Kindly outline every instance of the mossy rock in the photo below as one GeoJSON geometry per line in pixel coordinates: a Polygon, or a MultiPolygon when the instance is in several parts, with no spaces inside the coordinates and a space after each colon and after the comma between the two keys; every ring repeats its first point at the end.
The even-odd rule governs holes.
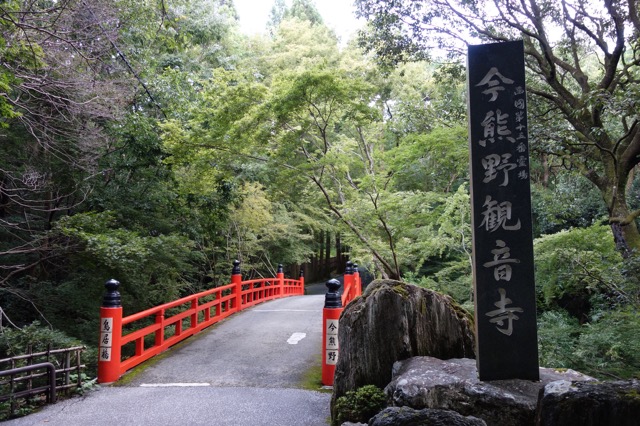
{"type": "Polygon", "coordinates": [[[345,307],[340,319],[339,336],[339,354],[334,381],[333,405],[336,399],[362,386],[371,384],[383,388],[390,382],[394,362],[416,356],[431,356],[443,359],[458,358],[474,358],[474,335],[472,317],[449,297],[428,289],[394,280],[374,280],[362,295],[345,307]]]}

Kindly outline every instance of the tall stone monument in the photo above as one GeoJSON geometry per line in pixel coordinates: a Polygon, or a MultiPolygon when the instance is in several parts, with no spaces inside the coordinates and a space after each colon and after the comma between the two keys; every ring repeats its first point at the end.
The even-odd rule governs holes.
{"type": "Polygon", "coordinates": [[[469,141],[470,145],[475,315],[478,371],[480,380],[519,379],[539,380],[531,207],[527,110],[524,64],[524,50],[522,41],[468,46],[468,77],[469,141]]]}

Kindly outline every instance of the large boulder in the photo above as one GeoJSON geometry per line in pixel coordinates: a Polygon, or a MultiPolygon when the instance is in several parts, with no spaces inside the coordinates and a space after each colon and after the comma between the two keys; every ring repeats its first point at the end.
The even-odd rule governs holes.
{"type": "Polygon", "coordinates": [[[547,384],[540,396],[536,420],[536,426],[636,426],[640,424],[640,381],[636,380],[626,381],[594,382],[581,382],[559,381],[547,384]]]}
{"type": "Polygon", "coordinates": [[[370,420],[368,426],[487,426],[483,420],[470,416],[465,417],[456,412],[447,410],[431,409],[415,410],[408,407],[389,407],[378,414],[370,420]]]}
{"type": "Polygon", "coordinates": [[[546,384],[560,380],[577,381],[594,379],[571,370],[559,371],[546,368],[540,368],[540,382],[514,379],[482,382],[478,379],[475,359],[452,359],[445,361],[431,357],[415,357],[395,364],[393,379],[384,390],[394,406],[408,406],[418,410],[426,408],[452,410],[464,416],[473,416],[483,419],[487,425],[514,426],[526,426],[535,424],[538,395],[546,384]]]}
{"type": "Polygon", "coordinates": [[[350,303],[344,310],[340,318],[339,329],[339,355],[334,378],[332,408],[337,398],[350,391],[371,383],[383,389],[390,381],[394,362],[416,356],[429,356],[445,359],[474,357],[473,319],[449,297],[424,288],[392,280],[376,280],[369,285],[363,295],[350,303]]]}

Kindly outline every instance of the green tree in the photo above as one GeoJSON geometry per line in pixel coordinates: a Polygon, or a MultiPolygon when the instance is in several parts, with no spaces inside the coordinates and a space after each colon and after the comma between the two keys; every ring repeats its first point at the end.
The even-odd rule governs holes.
{"type": "Polygon", "coordinates": [[[598,190],[583,176],[575,172],[554,172],[555,176],[551,177],[546,186],[541,183],[535,182],[532,186],[532,209],[534,228],[534,237],[538,237],[544,234],[553,234],[569,228],[585,228],[599,222],[606,217],[606,210],[601,202],[598,190]],[[566,202],[571,199],[571,203],[566,202]]]}
{"type": "Polygon", "coordinates": [[[277,27],[278,27],[285,17],[287,12],[287,8],[285,0],[275,0],[275,1],[270,11],[269,16],[267,23],[267,27],[272,35],[277,27]]]}
{"type": "Polygon", "coordinates": [[[297,19],[285,19],[276,30],[272,43],[263,58],[262,74],[268,77],[280,72],[287,70],[291,71],[296,70],[301,71],[321,64],[334,65],[339,61],[339,53],[336,36],[324,25],[314,25],[309,21],[297,19]]]}
{"type": "Polygon", "coordinates": [[[296,18],[303,21],[307,21],[314,25],[322,25],[323,21],[322,17],[318,11],[313,0],[293,0],[290,8],[286,11],[285,16],[289,18],[296,18]]]}
{"type": "Polygon", "coordinates": [[[215,180],[208,192],[193,193],[168,162],[159,135],[158,120],[168,116],[183,116],[200,89],[196,82],[210,74],[213,67],[230,67],[235,12],[231,3],[223,0],[140,2],[126,0],[87,2],[67,0],[35,3],[5,2],[0,6],[0,25],[3,59],[0,69],[0,81],[9,86],[2,98],[13,112],[1,114],[6,128],[0,137],[0,216],[1,302],[6,313],[25,322],[39,317],[78,336],[93,340],[102,281],[111,276],[121,280],[129,309],[142,309],[198,288],[212,271],[223,269],[227,280],[229,268],[219,265],[215,247],[223,246],[222,230],[226,225],[226,210],[232,198],[223,180],[215,180]]]}
{"type": "Polygon", "coordinates": [[[226,250],[241,261],[245,270],[268,274],[275,276],[278,263],[301,264],[305,262],[311,253],[306,243],[309,237],[304,235],[300,225],[285,207],[279,203],[271,201],[262,186],[255,182],[247,182],[238,191],[238,200],[231,209],[228,223],[225,233],[227,244],[226,250]]]}
{"type": "Polygon", "coordinates": [[[387,157],[394,172],[394,186],[400,190],[413,190],[443,192],[449,192],[458,188],[468,177],[468,153],[467,130],[460,125],[453,128],[439,127],[427,133],[410,133],[401,139],[398,146],[388,151],[387,157]]]}
{"type": "Polygon", "coordinates": [[[640,211],[631,209],[628,202],[627,188],[634,168],[640,161],[640,130],[638,123],[638,105],[630,100],[636,98],[640,88],[638,79],[640,22],[635,2],[618,0],[596,5],[578,0],[557,3],[496,1],[405,1],[356,0],[359,14],[370,21],[370,32],[362,38],[363,45],[376,52],[379,58],[391,62],[421,58],[443,49],[453,54],[461,54],[469,39],[481,42],[496,42],[520,38],[524,39],[529,92],[534,103],[531,134],[533,146],[561,158],[565,163],[578,170],[598,188],[608,211],[610,224],[619,249],[624,256],[640,248],[640,236],[636,221],[640,211]]]}
{"type": "Polygon", "coordinates": [[[108,144],[106,122],[119,117],[127,101],[126,91],[132,81],[113,68],[108,70],[113,63],[110,40],[116,40],[116,33],[108,24],[116,11],[110,2],[95,2],[81,9],[74,0],[56,2],[39,2],[32,4],[5,1],[0,8],[0,36],[5,42],[0,75],[14,77],[1,79],[9,86],[2,98],[14,112],[4,115],[6,129],[0,137],[0,253],[4,267],[0,285],[13,291],[15,279],[29,277],[33,279],[46,278],[60,262],[60,252],[47,234],[60,216],[76,211],[86,200],[91,190],[91,184],[100,173],[97,164],[101,146],[108,144]]]}

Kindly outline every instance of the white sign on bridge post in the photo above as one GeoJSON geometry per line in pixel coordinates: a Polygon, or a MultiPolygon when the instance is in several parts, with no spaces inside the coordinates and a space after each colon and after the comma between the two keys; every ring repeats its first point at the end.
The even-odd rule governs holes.
{"type": "Polygon", "coordinates": [[[326,327],[325,331],[326,335],[326,344],[325,348],[326,354],[326,363],[329,365],[336,365],[338,357],[339,352],[338,343],[338,333],[339,321],[336,319],[327,319],[326,322],[326,327]]]}
{"type": "Polygon", "coordinates": [[[112,346],[113,332],[113,318],[101,318],[101,332],[99,352],[99,361],[110,361],[111,359],[112,346]]]}

